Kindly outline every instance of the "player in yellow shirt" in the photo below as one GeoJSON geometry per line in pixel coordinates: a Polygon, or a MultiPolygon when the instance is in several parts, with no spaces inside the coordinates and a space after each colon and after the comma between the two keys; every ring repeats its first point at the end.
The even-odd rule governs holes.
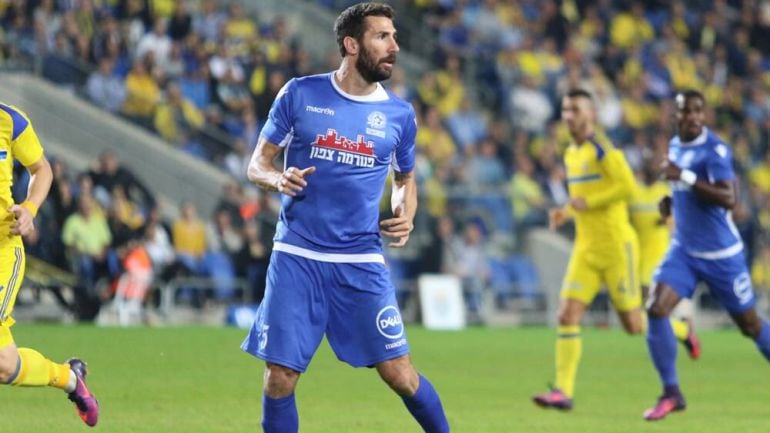
{"type": "MultiPolygon", "coordinates": [[[[632,225],[638,235],[640,250],[640,257],[639,276],[643,299],[647,299],[655,271],[667,252],[671,235],[669,223],[662,218],[659,209],[659,204],[666,196],[670,195],[670,189],[666,182],[658,178],[658,164],[653,156],[645,156],[633,193],[629,202],[629,211],[632,225]]],[[[691,359],[698,359],[701,351],[699,340],[689,324],[682,320],[672,319],[671,324],[675,336],[685,347],[691,359]]]]}
{"type": "Polygon", "coordinates": [[[83,361],[73,358],[62,364],[54,363],[35,350],[28,348],[17,348],[11,332],[15,320],[11,317],[17,293],[23,280],[25,268],[25,256],[22,237],[34,232],[34,217],[47,195],[53,179],[52,169],[44,154],[43,149],[27,116],[15,107],[0,103],[0,383],[16,386],[36,387],[49,386],[64,390],[75,405],[82,420],[91,427],[98,422],[98,403],[85,385],[86,367],[83,361]],[[19,204],[14,204],[11,193],[14,159],[25,166],[31,175],[26,200],[19,204]]]}
{"type": "Polygon", "coordinates": [[[558,322],[558,335],[556,343],[556,374],[555,387],[548,392],[534,396],[533,401],[539,406],[567,410],[572,408],[576,373],[582,351],[580,324],[582,317],[603,285],[607,287],[612,303],[617,311],[623,327],[630,335],[643,333],[645,323],[641,307],[642,299],[639,281],[638,240],[629,220],[627,204],[634,190],[635,181],[633,173],[624,156],[595,126],[596,111],[592,96],[582,88],[568,91],[562,102],[562,118],[570,132],[571,142],[564,154],[570,199],[564,208],[554,209],[549,213],[551,229],[558,227],[571,217],[575,219],[576,237],[573,251],[562,286],[558,322]]]}

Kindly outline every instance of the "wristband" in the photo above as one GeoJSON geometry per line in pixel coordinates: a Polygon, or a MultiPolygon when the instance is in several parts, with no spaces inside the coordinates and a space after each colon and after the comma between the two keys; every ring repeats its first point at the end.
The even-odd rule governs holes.
{"type": "Polygon", "coordinates": [[[692,171],[686,169],[681,171],[680,176],[680,180],[689,185],[692,186],[696,183],[697,179],[697,175],[692,171]]]}
{"type": "Polygon", "coordinates": [[[29,210],[33,217],[37,217],[36,216],[38,212],[38,208],[35,204],[28,200],[26,200],[19,205],[29,210]]]}

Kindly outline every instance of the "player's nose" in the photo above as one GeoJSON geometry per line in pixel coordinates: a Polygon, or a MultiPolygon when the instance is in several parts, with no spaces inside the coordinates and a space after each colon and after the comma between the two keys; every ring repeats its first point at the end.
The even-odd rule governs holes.
{"type": "Polygon", "coordinates": [[[394,39],[390,40],[392,41],[389,51],[391,53],[396,53],[400,51],[400,48],[398,42],[394,39]]]}

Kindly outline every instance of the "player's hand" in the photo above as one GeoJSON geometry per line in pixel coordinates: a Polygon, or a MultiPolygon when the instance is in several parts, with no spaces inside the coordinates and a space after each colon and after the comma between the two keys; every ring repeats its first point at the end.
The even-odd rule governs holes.
{"type": "Polygon", "coordinates": [[[7,210],[14,215],[15,219],[11,226],[11,234],[14,235],[28,236],[35,230],[34,223],[34,218],[29,209],[21,205],[15,204],[7,210]]]}
{"type": "Polygon", "coordinates": [[[681,176],[682,169],[673,162],[666,159],[661,165],[662,173],[663,178],[669,181],[676,181],[680,180],[681,176]]]}
{"type": "Polygon", "coordinates": [[[405,246],[414,227],[411,221],[406,218],[403,214],[403,206],[398,206],[395,211],[393,218],[387,219],[380,222],[380,227],[382,235],[397,240],[388,244],[391,247],[399,248],[405,246]]]}
{"type": "Polygon", "coordinates": [[[571,207],[576,211],[583,211],[588,209],[588,206],[584,198],[580,197],[574,197],[576,198],[571,198],[569,202],[571,207]]]}
{"type": "Polygon", "coordinates": [[[289,167],[282,173],[276,185],[278,192],[294,197],[298,193],[302,191],[307,185],[305,178],[315,172],[317,167],[312,166],[304,169],[300,169],[296,167],[289,167]]]}
{"type": "Polygon", "coordinates": [[[667,218],[671,215],[672,201],[671,196],[664,196],[658,204],[658,208],[661,218],[662,224],[665,224],[667,218]]]}
{"type": "Polygon", "coordinates": [[[567,218],[567,211],[563,208],[553,208],[549,210],[549,229],[553,231],[557,229],[566,222],[567,218]]]}

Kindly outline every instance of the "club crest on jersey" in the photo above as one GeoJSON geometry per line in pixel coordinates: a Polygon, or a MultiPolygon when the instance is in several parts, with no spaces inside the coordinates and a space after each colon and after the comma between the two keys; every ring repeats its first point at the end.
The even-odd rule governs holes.
{"type": "Polygon", "coordinates": [[[366,133],[372,135],[382,138],[386,137],[385,136],[385,131],[384,130],[387,124],[387,119],[383,112],[375,111],[370,113],[367,119],[367,124],[366,133]]]}
{"type": "Polygon", "coordinates": [[[0,161],[7,159],[8,152],[4,150],[0,150],[0,161]]]}
{"type": "Polygon", "coordinates": [[[311,145],[310,159],[322,159],[355,166],[369,168],[374,167],[374,143],[371,141],[367,141],[363,135],[358,135],[355,141],[343,136],[339,135],[335,129],[329,128],[325,135],[317,135],[315,140],[311,145]]]}

